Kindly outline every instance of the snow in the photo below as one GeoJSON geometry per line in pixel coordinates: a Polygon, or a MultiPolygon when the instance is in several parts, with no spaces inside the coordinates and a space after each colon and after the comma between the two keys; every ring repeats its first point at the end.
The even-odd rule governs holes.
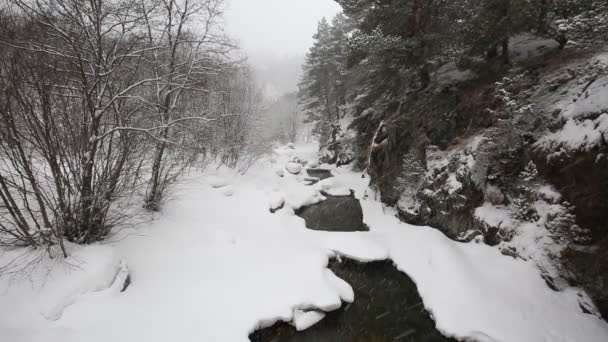
{"type": "Polygon", "coordinates": [[[540,197],[550,202],[551,203],[559,203],[562,197],[562,196],[553,186],[549,185],[544,185],[540,187],[537,191],[540,197]]]}
{"type": "Polygon", "coordinates": [[[554,39],[550,39],[536,36],[529,33],[522,33],[510,39],[510,53],[514,55],[513,59],[516,61],[525,61],[525,60],[546,54],[550,50],[556,50],[560,44],[554,39]]]}
{"type": "Polygon", "coordinates": [[[458,181],[455,174],[450,174],[446,183],[447,188],[447,192],[451,195],[461,190],[463,187],[462,183],[458,181]]]}
{"type": "Polygon", "coordinates": [[[480,207],[476,208],[474,215],[477,219],[491,227],[510,227],[514,226],[514,220],[512,219],[510,211],[505,207],[500,206],[496,206],[486,202],[480,207]]]}
{"type": "Polygon", "coordinates": [[[608,110],[608,76],[604,76],[594,81],[589,86],[583,93],[579,94],[579,98],[567,108],[563,116],[566,118],[575,118],[586,114],[601,113],[608,110]]]}
{"type": "Polygon", "coordinates": [[[6,261],[12,262],[9,269],[2,270],[12,272],[24,270],[11,276],[0,278],[0,333],[3,341],[43,341],[32,336],[45,333],[39,328],[61,319],[65,311],[80,300],[92,294],[101,292],[116,293],[116,288],[124,283],[126,268],[126,263],[120,260],[113,247],[98,245],[85,247],[66,245],[70,253],[69,259],[48,258],[44,251],[15,250],[0,252],[1,265],[6,267],[6,261]]]}
{"type": "Polygon", "coordinates": [[[206,178],[208,184],[214,188],[221,188],[226,186],[230,184],[228,178],[216,175],[211,175],[206,178]]]}
{"type": "Polygon", "coordinates": [[[285,200],[283,194],[277,191],[272,191],[268,196],[269,204],[269,208],[273,210],[277,209],[285,205],[285,200]]]}
{"type": "Polygon", "coordinates": [[[225,196],[227,196],[229,197],[234,195],[235,191],[235,190],[234,186],[230,185],[228,185],[226,186],[221,188],[220,192],[225,196]]]}
{"type": "Polygon", "coordinates": [[[328,282],[332,288],[334,288],[339,295],[341,300],[349,303],[353,302],[355,297],[354,292],[351,286],[343,280],[335,275],[332,271],[326,269],[324,273],[328,282]]]}
{"type": "Polygon", "coordinates": [[[303,168],[301,164],[300,163],[292,162],[288,162],[285,167],[286,170],[292,174],[299,174],[302,170],[303,168]]]}
{"type": "Polygon", "coordinates": [[[587,151],[601,145],[605,141],[608,139],[608,114],[602,114],[597,119],[593,120],[588,119],[581,122],[574,119],[569,119],[559,131],[545,135],[536,145],[547,150],[557,150],[561,148],[568,150],[583,150],[587,151]]]}
{"type": "Polygon", "coordinates": [[[332,178],[327,178],[318,182],[315,186],[320,191],[332,196],[347,196],[351,195],[351,189],[345,184],[335,177],[330,177],[332,178]]]}
{"type": "MultiPolygon", "coordinates": [[[[568,288],[558,293],[548,288],[533,262],[507,257],[494,248],[479,244],[465,244],[454,242],[435,229],[404,224],[395,217],[395,212],[375,200],[361,174],[342,168],[334,170],[335,179],[316,186],[305,186],[300,175],[287,174],[281,179],[272,171],[298,154],[303,161],[313,157],[316,147],[295,145],[255,164],[244,177],[222,168],[213,171],[213,175],[192,173],[181,181],[172,198],[154,220],[131,228],[125,227],[108,242],[90,246],[69,246],[72,256],[67,260],[43,257],[38,268],[27,277],[0,279],[0,328],[3,340],[14,342],[203,341],[247,341],[250,332],[282,320],[303,329],[319,321],[325,312],[337,309],[345,302],[357,301],[352,287],[327,268],[330,258],[347,257],[364,262],[390,258],[398,268],[414,280],[427,310],[431,312],[438,329],[446,335],[462,339],[475,338],[481,341],[505,341],[598,342],[608,340],[608,325],[596,317],[582,313],[579,307],[579,290],[568,288]],[[352,189],[361,202],[369,232],[320,232],[306,229],[303,220],[293,214],[293,209],[322,199],[321,189],[352,189]],[[267,208],[279,202],[285,199],[286,209],[271,214],[267,208]],[[132,282],[125,292],[120,292],[128,273],[132,282]],[[225,187],[234,188],[233,196],[226,196],[225,187]]],[[[24,253],[30,259],[43,251],[13,250],[0,254],[0,266],[24,253]]],[[[496,213],[490,207],[481,213],[496,213]]]]}
{"type": "MultiPolygon", "coordinates": [[[[550,216],[566,209],[558,204],[561,195],[550,186],[546,185],[536,189],[541,198],[534,203],[533,207],[538,215],[538,219],[533,222],[520,221],[516,218],[515,207],[503,205],[494,205],[486,203],[475,210],[474,215],[477,220],[489,227],[499,228],[503,231],[502,235],[510,237],[499,243],[499,250],[508,251],[525,260],[529,260],[533,264],[546,276],[550,277],[555,285],[562,290],[570,287],[561,276],[555,262],[565,247],[564,243],[556,238],[545,226],[550,216]]],[[[589,301],[581,299],[581,304],[586,305],[589,301]]]]}
{"type": "Polygon", "coordinates": [[[504,256],[497,249],[481,244],[462,244],[453,242],[437,230],[426,227],[415,227],[401,223],[395,218],[385,214],[380,204],[369,201],[363,201],[366,223],[383,239],[390,252],[390,256],[400,270],[408,274],[414,281],[423,300],[425,308],[431,312],[438,329],[445,334],[463,340],[471,338],[484,342],[489,341],[545,341],[549,342],[604,341],[608,338],[608,327],[604,321],[580,311],[577,300],[578,294],[572,289],[556,292],[549,289],[533,263],[504,256]]]}
{"type": "Polygon", "coordinates": [[[457,66],[455,62],[450,62],[445,64],[438,69],[434,75],[438,83],[442,85],[450,85],[467,81],[472,79],[476,77],[475,73],[470,70],[460,70],[457,66]]]}
{"type": "Polygon", "coordinates": [[[293,316],[293,325],[297,331],[301,331],[305,330],[309,328],[320,321],[325,317],[325,313],[318,311],[306,311],[295,309],[293,316]]]}

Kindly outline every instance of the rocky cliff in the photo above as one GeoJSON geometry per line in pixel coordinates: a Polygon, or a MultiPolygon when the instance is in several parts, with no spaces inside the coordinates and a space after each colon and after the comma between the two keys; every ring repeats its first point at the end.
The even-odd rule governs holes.
{"type": "Polygon", "coordinates": [[[555,42],[524,35],[512,42],[512,65],[477,66],[473,63],[460,68],[452,63],[437,68],[430,85],[423,89],[412,90],[381,112],[370,111],[363,120],[355,120],[351,126],[358,130],[358,163],[366,170],[384,202],[397,207],[402,220],[438,228],[453,239],[497,246],[504,254],[533,261],[538,265],[549,286],[558,291],[571,286],[582,286],[593,299],[581,298],[581,309],[608,317],[608,167],[608,53],[582,53],[575,49],[560,50],[555,42]]]}

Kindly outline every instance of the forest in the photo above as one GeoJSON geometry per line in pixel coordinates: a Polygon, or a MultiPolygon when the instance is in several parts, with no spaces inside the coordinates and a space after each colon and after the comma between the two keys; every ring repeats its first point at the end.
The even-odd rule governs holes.
{"type": "Polygon", "coordinates": [[[105,239],[117,222],[123,222],[130,213],[116,209],[127,206],[136,191],[144,191],[144,206],[150,210],[158,210],[165,199],[165,191],[186,168],[218,159],[232,167],[245,168],[256,153],[255,138],[252,134],[260,98],[249,67],[236,52],[237,46],[222,33],[219,21],[221,1],[113,1],[11,1],[1,11],[2,51],[0,78],[2,85],[1,168],[0,177],[3,217],[1,225],[3,245],[38,246],[62,245],[63,240],[86,244],[105,239]]]}

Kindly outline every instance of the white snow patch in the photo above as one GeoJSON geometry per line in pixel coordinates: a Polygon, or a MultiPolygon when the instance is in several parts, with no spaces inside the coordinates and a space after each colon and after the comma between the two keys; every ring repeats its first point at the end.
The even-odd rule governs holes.
{"type": "Polygon", "coordinates": [[[293,162],[289,162],[285,165],[285,169],[292,174],[298,174],[302,171],[303,167],[300,163],[293,162]]]}
{"type": "Polygon", "coordinates": [[[226,186],[230,184],[230,182],[228,178],[216,175],[209,175],[211,176],[207,176],[206,180],[209,185],[214,188],[221,188],[226,186]]]}
{"type": "Polygon", "coordinates": [[[451,195],[463,189],[463,184],[457,180],[456,175],[454,174],[450,174],[446,183],[447,188],[447,192],[451,195]]]}
{"type": "Polygon", "coordinates": [[[491,227],[513,227],[515,223],[511,216],[511,213],[508,208],[501,206],[495,206],[490,203],[486,202],[480,207],[476,208],[474,215],[477,219],[491,227]]]}
{"type": "Polygon", "coordinates": [[[321,321],[325,317],[325,313],[316,310],[310,311],[304,311],[299,309],[295,309],[294,311],[292,324],[296,329],[298,331],[302,331],[307,329],[321,321]]]}
{"type": "Polygon", "coordinates": [[[235,191],[235,187],[231,185],[227,185],[227,186],[221,188],[220,192],[225,196],[229,197],[234,195],[235,191]]]}
{"type": "Polygon", "coordinates": [[[318,182],[315,186],[320,191],[322,191],[332,196],[351,196],[351,189],[345,184],[335,177],[330,177],[332,178],[327,178],[318,182]]]}
{"type": "Polygon", "coordinates": [[[434,75],[438,83],[442,85],[449,85],[467,81],[473,79],[477,75],[470,70],[462,70],[458,68],[455,62],[450,62],[445,64],[438,69],[434,75]]]}
{"type": "Polygon", "coordinates": [[[269,194],[269,199],[268,197],[269,203],[269,208],[274,210],[279,208],[283,206],[285,202],[285,199],[282,193],[277,191],[274,191],[269,194]]]}
{"type": "Polygon", "coordinates": [[[584,93],[580,94],[580,97],[565,110],[563,117],[568,118],[575,118],[586,114],[601,113],[608,110],[608,76],[604,76],[596,80],[586,89],[584,93]]]}
{"type": "Polygon", "coordinates": [[[510,51],[514,56],[513,60],[522,61],[545,54],[550,50],[554,50],[558,48],[559,44],[555,39],[550,39],[536,36],[529,33],[523,33],[511,38],[510,45],[510,51]]]}
{"type": "Polygon", "coordinates": [[[608,114],[603,114],[594,120],[585,120],[580,122],[575,119],[569,119],[566,123],[563,128],[556,132],[547,135],[537,142],[537,145],[547,150],[556,150],[563,148],[570,150],[583,150],[587,151],[602,144],[602,141],[608,139],[608,114]]]}
{"type": "Polygon", "coordinates": [[[327,269],[326,268],[325,273],[326,279],[331,287],[339,294],[341,300],[345,302],[351,303],[354,301],[355,297],[354,291],[350,285],[346,282],[340,278],[335,275],[331,270],[327,269]]]}
{"type": "Polygon", "coordinates": [[[335,232],[331,232],[315,231],[315,234],[319,236],[320,240],[320,244],[328,250],[335,252],[338,256],[342,256],[362,262],[368,262],[388,259],[389,255],[387,249],[382,244],[375,240],[375,235],[365,232],[354,232],[346,234],[335,232]]]}
{"type": "Polygon", "coordinates": [[[544,185],[540,187],[539,187],[537,191],[540,197],[550,202],[551,203],[559,203],[562,197],[562,196],[553,186],[549,185],[544,185]]]}

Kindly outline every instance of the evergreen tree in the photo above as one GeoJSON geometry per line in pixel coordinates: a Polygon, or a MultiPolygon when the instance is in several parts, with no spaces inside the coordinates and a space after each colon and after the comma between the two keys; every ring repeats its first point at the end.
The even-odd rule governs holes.
{"type": "Polygon", "coordinates": [[[333,20],[332,26],[325,18],[319,22],[317,33],[313,37],[315,42],[307,55],[302,78],[299,84],[299,97],[304,109],[308,122],[315,122],[314,134],[319,135],[321,144],[335,141],[340,119],[344,116],[343,109],[345,102],[346,90],[345,86],[347,75],[345,65],[347,56],[346,37],[348,30],[348,22],[345,16],[339,15],[333,20]]]}
{"type": "Polygon", "coordinates": [[[465,41],[471,54],[479,54],[484,53],[489,60],[497,56],[499,46],[502,62],[509,63],[509,39],[519,33],[533,31],[546,31],[546,14],[548,10],[547,0],[482,0],[472,4],[474,14],[467,26],[465,41]]]}

